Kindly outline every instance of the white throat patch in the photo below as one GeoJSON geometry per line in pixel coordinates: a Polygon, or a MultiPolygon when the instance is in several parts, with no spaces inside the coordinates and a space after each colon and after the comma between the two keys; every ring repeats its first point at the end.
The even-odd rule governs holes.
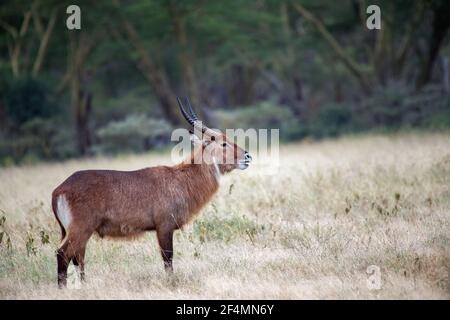
{"type": "Polygon", "coordinates": [[[218,166],[217,161],[215,157],[213,157],[213,162],[215,170],[215,176],[218,182],[220,182],[220,179],[221,175],[220,170],[218,166]]]}

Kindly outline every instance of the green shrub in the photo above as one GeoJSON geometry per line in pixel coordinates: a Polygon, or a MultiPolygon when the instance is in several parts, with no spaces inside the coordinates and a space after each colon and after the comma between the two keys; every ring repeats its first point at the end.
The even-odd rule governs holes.
{"type": "Polygon", "coordinates": [[[29,77],[24,77],[12,80],[4,84],[5,88],[3,94],[2,94],[6,112],[8,118],[12,120],[15,124],[20,125],[36,117],[47,118],[57,113],[57,106],[49,100],[50,91],[42,81],[29,77]]]}
{"type": "Polygon", "coordinates": [[[62,159],[68,158],[76,155],[74,143],[71,130],[68,130],[59,125],[57,120],[53,118],[43,119],[45,118],[34,118],[25,122],[18,128],[16,132],[5,134],[0,138],[0,165],[8,166],[17,163],[21,163],[30,164],[38,162],[39,160],[62,159]]]}
{"type": "Polygon", "coordinates": [[[424,126],[434,129],[446,129],[450,128],[450,96],[446,97],[446,98],[441,100],[442,107],[443,111],[434,113],[424,121],[424,126]]]}
{"type": "Polygon", "coordinates": [[[297,126],[297,121],[289,108],[269,102],[262,102],[262,103],[233,110],[222,110],[215,112],[215,118],[220,130],[241,128],[245,130],[250,128],[261,129],[280,129],[280,138],[284,139],[288,138],[293,126],[297,126]]]}
{"type": "Polygon", "coordinates": [[[98,129],[96,133],[99,141],[94,147],[94,152],[99,153],[114,153],[130,151],[140,152],[163,143],[167,144],[170,139],[172,128],[166,120],[150,118],[142,114],[131,114],[122,120],[109,122],[107,125],[98,129]]]}
{"type": "Polygon", "coordinates": [[[33,78],[28,76],[16,78],[6,77],[3,74],[0,80],[2,88],[0,94],[0,98],[4,112],[2,122],[2,127],[0,146],[0,165],[10,165],[16,163],[33,163],[43,159],[50,159],[59,158],[58,150],[53,143],[53,139],[60,130],[65,130],[59,124],[57,120],[60,113],[58,105],[51,99],[52,95],[52,91],[42,80],[33,78]]]}
{"type": "Polygon", "coordinates": [[[309,125],[309,134],[315,137],[331,136],[335,136],[342,133],[351,131],[354,129],[353,120],[354,116],[351,110],[347,105],[343,104],[330,104],[328,105],[324,105],[318,113],[311,118],[309,125]]]}
{"type": "Polygon", "coordinates": [[[413,92],[404,86],[395,84],[384,88],[378,89],[373,95],[363,101],[361,110],[358,115],[358,119],[364,124],[364,128],[379,127],[383,127],[393,129],[408,127],[443,128],[448,128],[450,123],[450,95],[442,92],[441,88],[431,86],[419,92],[413,92]]]}

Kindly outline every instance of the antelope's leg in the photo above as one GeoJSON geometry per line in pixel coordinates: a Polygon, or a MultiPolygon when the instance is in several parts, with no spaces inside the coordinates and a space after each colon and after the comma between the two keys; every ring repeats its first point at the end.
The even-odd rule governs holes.
{"type": "Polygon", "coordinates": [[[158,242],[160,247],[161,253],[162,258],[163,258],[165,270],[169,272],[173,271],[172,261],[173,255],[173,234],[174,230],[172,229],[159,229],[157,230],[157,234],[158,242]]]}
{"type": "Polygon", "coordinates": [[[78,250],[78,252],[76,252],[72,260],[74,265],[79,268],[80,279],[81,281],[85,281],[84,261],[86,246],[85,244],[83,247],[78,250]]]}
{"type": "Polygon", "coordinates": [[[61,244],[56,253],[57,259],[57,266],[58,284],[59,288],[67,287],[67,270],[70,263],[73,257],[70,248],[73,244],[69,235],[64,238],[61,244]]]}
{"type": "Polygon", "coordinates": [[[66,255],[66,252],[64,248],[63,249],[64,243],[57,251],[57,262],[58,288],[62,288],[67,286],[67,269],[70,262],[70,258],[66,255]]]}
{"type": "Polygon", "coordinates": [[[68,266],[71,260],[73,260],[75,265],[79,265],[82,266],[83,273],[82,274],[82,278],[84,278],[84,253],[87,242],[92,234],[92,232],[85,230],[83,231],[75,225],[71,225],[67,233],[66,237],[63,241],[60,247],[57,251],[57,258],[58,286],[62,288],[67,286],[67,272],[68,266]]]}

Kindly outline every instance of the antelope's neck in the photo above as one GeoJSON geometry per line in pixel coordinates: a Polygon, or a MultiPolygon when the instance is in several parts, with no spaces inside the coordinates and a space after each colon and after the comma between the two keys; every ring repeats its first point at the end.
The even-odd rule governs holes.
{"type": "Polygon", "coordinates": [[[195,174],[199,174],[203,176],[211,174],[216,180],[218,185],[221,177],[224,173],[224,169],[222,165],[218,163],[217,159],[212,158],[212,163],[207,164],[203,161],[203,157],[202,153],[203,151],[203,147],[195,149],[190,158],[186,159],[180,166],[186,165],[184,166],[191,165],[196,165],[195,169],[200,169],[201,173],[194,170],[195,174]],[[196,164],[196,159],[200,159],[201,164],[196,164]]]}
{"type": "Polygon", "coordinates": [[[185,189],[185,193],[190,199],[186,199],[189,204],[189,211],[193,214],[197,213],[204,205],[206,205],[219,188],[219,182],[221,173],[217,164],[206,164],[183,163],[177,166],[177,168],[183,175],[185,180],[183,183],[185,189]]]}

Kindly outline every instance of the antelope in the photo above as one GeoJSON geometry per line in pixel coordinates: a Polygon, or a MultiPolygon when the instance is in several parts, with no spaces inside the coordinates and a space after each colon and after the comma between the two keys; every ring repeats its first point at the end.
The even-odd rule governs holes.
{"type": "Polygon", "coordinates": [[[177,98],[180,111],[189,124],[195,129],[191,137],[194,143],[194,147],[189,157],[176,166],[155,166],[134,171],[88,170],[75,172],[52,192],[52,208],[61,230],[61,243],[56,253],[57,261],[57,281],[60,288],[67,286],[67,267],[72,261],[80,275],[80,280],[85,281],[84,261],[87,242],[95,232],[102,238],[132,238],[148,231],[155,231],[165,269],[169,274],[173,272],[173,235],[175,231],[191,221],[208,202],[218,189],[221,176],[235,169],[247,169],[252,159],[249,153],[235,144],[225,135],[204,125],[199,121],[188,100],[188,113],[179,98],[177,98]],[[205,161],[194,161],[201,158],[205,161]]]}

